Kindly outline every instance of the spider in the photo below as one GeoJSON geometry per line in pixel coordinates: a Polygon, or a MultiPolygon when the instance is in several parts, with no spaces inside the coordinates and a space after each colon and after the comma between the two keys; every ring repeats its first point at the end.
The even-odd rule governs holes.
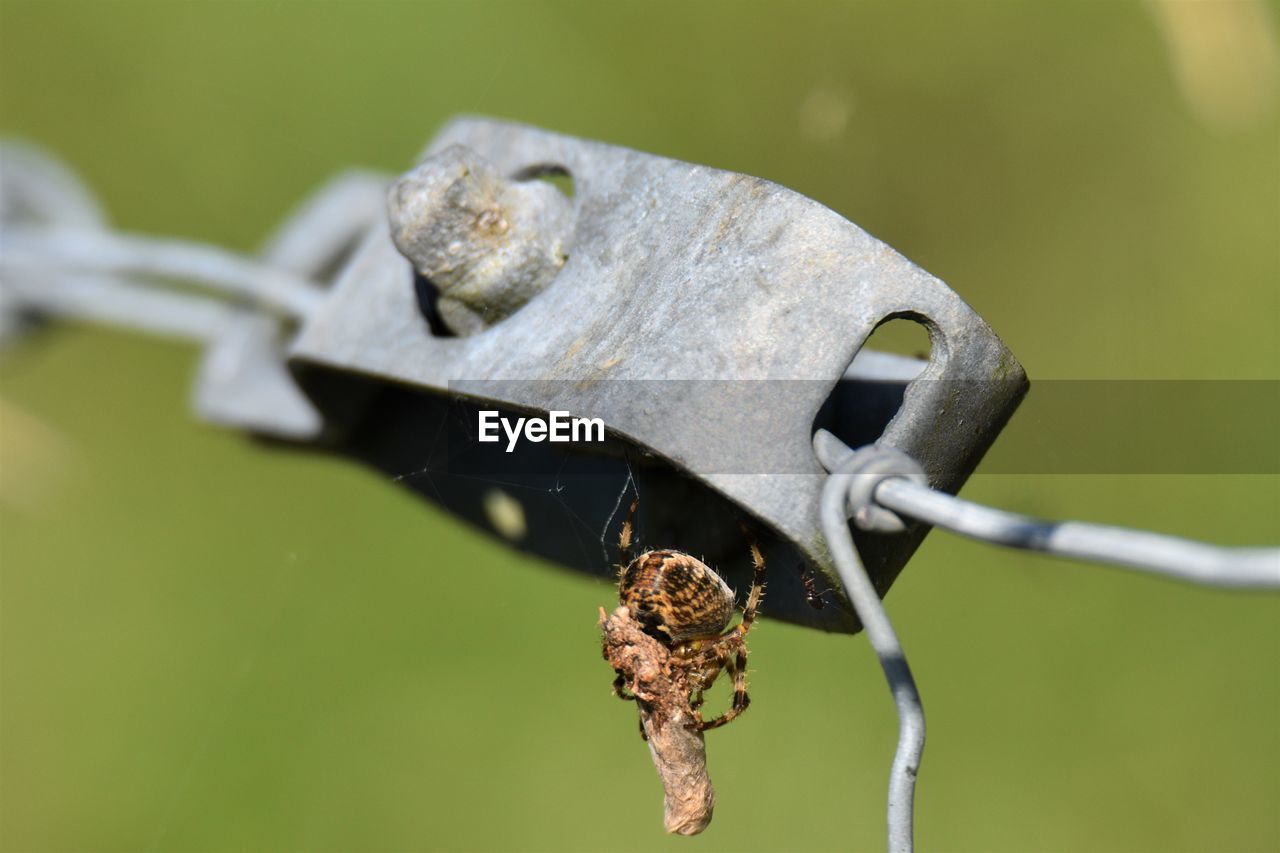
{"type": "MultiPolygon", "coordinates": [[[[675,550],[654,550],[632,557],[632,539],[638,498],[632,502],[619,537],[619,600],[646,632],[669,649],[672,663],[682,671],[689,687],[690,728],[699,732],[721,727],[738,717],[750,704],[746,681],[748,653],[745,639],[756,618],[764,590],[765,563],[756,541],[745,529],[755,573],[740,624],[727,631],[735,606],[735,594],[718,574],[695,557],[675,550]],[[733,677],[733,698],[730,710],[710,721],[703,720],[700,710],[705,692],[723,671],[733,677]]],[[[613,683],[614,694],[624,700],[639,701],[627,688],[627,678],[620,673],[613,683]]]]}

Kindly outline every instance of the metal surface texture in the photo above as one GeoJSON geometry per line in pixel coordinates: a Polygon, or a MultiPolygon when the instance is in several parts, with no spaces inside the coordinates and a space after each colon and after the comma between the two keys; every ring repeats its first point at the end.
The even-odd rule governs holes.
{"type": "MultiPolygon", "coordinates": [[[[918,459],[932,488],[957,491],[1012,413],[1027,386],[1022,370],[990,328],[944,284],[824,206],[768,181],[498,121],[470,118],[448,124],[388,198],[385,176],[348,172],[312,195],[253,259],[201,244],[113,233],[71,171],[29,149],[6,149],[0,302],[7,325],[17,329],[29,315],[81,318],[194,340],[205,347],[193,400],[205,420],[362,459],[489,534],[505,536],[489,509],[498,490],[524,514],[523,535],[505,537],[517,548],[578,570],[609,576],[620,492],[631,489],[641,496],[639,540],[700,554],[745,590],[750,572],[738,521],[752,517],[772,567],[768,616],[833,631],[856,631],[860,622],[843,594],[817,520],[824,471],[809,446],[815,426],[826,426],[854,447],[876,440],[918,459]],[[525,414],[560,410],[604,420],[611,437],[604,447],[522,443],[514,453],[471,442],[464,472],[446,438],[480,406],[525,414]],[[928,363],[861,350],[878,324],[902,316],[922,323],[931,334],[928,363]],[[798,564],[814,567],[834,606],[816,609],[808,603],[798,564]],[[504,310],[472,319],[475,293],[501,296],[504,310]],[[432,288],[459,303],[441,325],[430,306],[432,288]],[[542,180],[550,175],[572,180],[570,195],[542,180]],[[166,289],[171,279],[194,283],[200,291],[166,289]]],[[[928,529],[913,523],[904,530],[854,535],[879,595],[884,594],[928,529]]]]}
{"type": "MultiPolygon", "coordinates": [[[[458,144],[476,152],[514,181],[551,171],[573,177],[573,227],[569,260],[544,290],[509,317],[474,335],[448,337],[433,333],[418,307],[412,266],[394,247],[385,227],[372,228],[322,306],[307,319],[289,353],[291,367],[333,424],[351,416],[352,400],[370,382],[397,386],[406,398],[379,416],[398,419],[415,406],[425,418],[442,417],[415,396],[453,396],[517,411],[563,410],[604,420],[613,436],[687,478],[685,501],[673,511],[667,501],[648,501],[651,524],[673,543],[705,542],[713,557],[726,555],[733,535],[706,536],[710,521],[695,499],[721,501],[754,517],[772,537],[770,557],[798,557],[821,571],[836,589],[839,583],[817,519],[825,473],[810,449],[815,418],[876,326],[902,316],[926,325],[933,348],[928,366],[910,386],[879,441],[918,459],[933,489],[958,490],[1027,390],[1023,370],[990,328],[947,286],[828,208],[768,181],[497,121],[469,118],[453,122],[430,144],[428,155],[458,144]]],[[[898,535],[859,535],[858,547],[880,595],[884,594],[927,530],[918,524],[898,535]]],[[[856,630],[858,622],[848,606],[816,611],[806,605],[799,584],[778,583],[772,591],[769,615],[833,630],[856,630]]],[[[533,534],[521,547],[585,568],[533,534]]],[[[591,500],[613,501],[607,488],[591,500]]],[[[733,530],[717,516],[715,529],[733,530]]]]}

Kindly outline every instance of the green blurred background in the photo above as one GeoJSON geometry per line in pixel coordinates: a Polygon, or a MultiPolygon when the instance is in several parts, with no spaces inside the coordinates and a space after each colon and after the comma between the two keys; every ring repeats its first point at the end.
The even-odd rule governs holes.
{"type": "MultiPolygon", "coordinates": [[[[121,227],[253,250],[305,192],[349,165],[402,171],[444,119],[462,112],[491,114],[772,179],[832,206],[949,283],[993,325],[1036,379],[1280,379],[1280,113],[1277,109],[1276,8],[1252,3],[754,3],[4,2],[0,2],[0,131],[45,145],[79,170],[121,227]]],[[[197,423],[186,410],[195,350],[98,330],[64,326],[25,340],[0,360],[0,839],[4,851],[275,850],[882,850],[885,784],[897,728],[881,673],[864,640],[764,622],[753,636],[752,711],[708,740],[719,803],[712,828],[694,840],[662,835],[660,789],[630,709],[611,698],[593,620],[612,588],[515,555],[354,463],[271,449],[197,423]]],[[[888,598],[926,699],[930,737],[918,790],[917,840],[924,849],[1177,851],[1280,849],[1280,603],[1275,596],[1219,592],[993,549],[933,533],[888,598]]],[[[1277,476],[979,476],[965,496],[1050,516],[1110,521],[1240,545],[1280,541],[1277,476]]],[[[1046,428],[1030,414],[1009,427],[1016,434],[1046,428]]],[[[1088,429],[1116,429],[1097,411],[1082,418],[1088,429]]]]}

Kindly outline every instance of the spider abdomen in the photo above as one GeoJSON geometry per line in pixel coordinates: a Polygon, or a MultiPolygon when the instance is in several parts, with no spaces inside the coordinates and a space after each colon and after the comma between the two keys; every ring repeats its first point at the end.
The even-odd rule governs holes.
{"type": "Polygon", "coordinates": [[[641,554],[624,569],[619,582],[619,600],[648,633],[671,643],[718,635],[728,627],[735,605],[734,593],[716,572],[694,557],[677,551],[657,550],[641,554]]]}

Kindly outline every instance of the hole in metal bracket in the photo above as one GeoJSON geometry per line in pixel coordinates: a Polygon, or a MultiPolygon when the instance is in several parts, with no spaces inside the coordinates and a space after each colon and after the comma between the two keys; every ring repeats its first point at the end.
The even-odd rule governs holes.
{"type": "Polygon", "coordinates": [[[907,385],[925,369],[931,357],[930,337],[923,319],[910,316],[896,316],[882,321],[856,354],[849,367],[819,410],[813,424],[813,430],[826,429],[851,447],[859,447],[876,442],[901,407],[907,385]]]}

